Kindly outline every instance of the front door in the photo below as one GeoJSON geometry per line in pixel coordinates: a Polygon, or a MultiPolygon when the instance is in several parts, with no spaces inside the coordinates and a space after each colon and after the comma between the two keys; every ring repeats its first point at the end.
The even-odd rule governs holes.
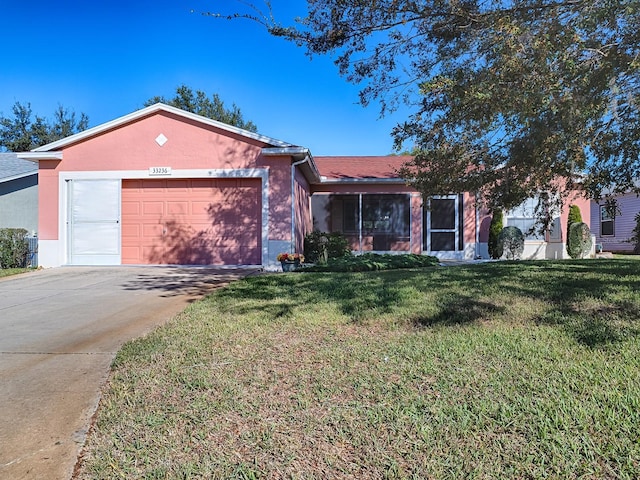
{"type": "Polygon", "coordinates": [[[461,202],[459,196],[450,195],[446,196],[433,197],[428,200],[429,204],[424,211],[424,220],[423,243],[426,251],[432,254],[442,257],[452,256],[456,252],[462,250],[461,241],[461,225],[460,216],[461,210],[460,206],[461,202]]]}
{"type": "Polygon", "coordinates": [[[68,196],[67,230],[68,234],[68,260],[71,265],[120,265],[120,200],[121,180],[70,180],[67,182],[68,196]]]}

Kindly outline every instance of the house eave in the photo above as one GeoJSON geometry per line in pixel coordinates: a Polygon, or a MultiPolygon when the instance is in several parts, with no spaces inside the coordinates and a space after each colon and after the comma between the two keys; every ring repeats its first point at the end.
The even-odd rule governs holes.
{"type": "Polygon", "coordinates": [[[63,160],[63,152],[59,151],[37,151],[37,149],[30,152],[25,152],[17,153],[17,157],[21,159],[30,161],[36,163],[42,160],[63,160]]]}
{"type": "Polygon", "coordinates": [[[320,182],[320,175],[312,155],[309,149],[305,147],[295,146],[285,146],[287,147],[264,148],[262,150],[263,155],[268,156],[290,156],[296,165],[300,167],[308,181],[312,184],[320,182]]]}

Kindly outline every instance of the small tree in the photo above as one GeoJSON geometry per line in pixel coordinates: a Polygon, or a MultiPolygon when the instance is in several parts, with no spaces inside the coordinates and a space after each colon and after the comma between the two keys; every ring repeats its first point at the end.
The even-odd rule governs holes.
{"type": "Polygon", "coordinates": [[[590,230],[587,224],[583,222],[577,222],[570,225],[567,243],[567,251],[572,259],[582,258],[588,254],[592,246],[592,242],[590,230]]]}
{"type": "Polygon", "coordinates": [[[512,226],[508,226],[503,228],[498,237],[498,248],[506,254],[507,259],[512,260],[520,258],[524,250],[524,235],[518,227],[512,226]]]}
{"type": "Polygon", "coordinates": [[[489,230],[488,247],[489,256],[493,259],[498,259],[502,257],[503,251],[499,247],[498,238],[503,228],[503,214],[502,209],[494,209],[492,213],[492,217],[489,230]]]}

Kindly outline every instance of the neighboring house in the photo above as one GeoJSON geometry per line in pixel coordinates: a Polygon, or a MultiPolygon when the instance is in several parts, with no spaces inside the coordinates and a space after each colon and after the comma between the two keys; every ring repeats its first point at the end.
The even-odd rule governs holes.
{"type": "Polygon", "coordinates": [[[18,158],[17,153],[0,153],[0,228],[25,228],[31,236],[38,232],[38,167],[37,163],[18,158]]]}
{"type": "MultiPolygon", "coordinates": [[[[302,251],[304,236],[313,229],[344,232],[355,251],[431,253],[442,258],[467,259],[486,257],[489,217],[474,206],[474,194],[462,193],[425,199],[394,173],[406,157],[313,157],[308,149],[231,126],[162,104],[157,104],[23,154],[19,157],[39,162],[40,199],[39,260],[41,266],[145,264],[257,265],[276,269],[276,256],[281,252],[302,251]]],[[[564,258],[563,237],[561,232],[554,237],[532,240],[529,254],[541,258],[564,258]]],[[[564,208],[559,217],[565,225],[567,213],[564,208]]],[[[513,221],[526,221],[524,217],[513,217],[513,221]]]]}
{"type": "Polygon", "coordinates": [[[596,237],[596,243],[601,245],[603,251],[612,252],[632,252],[635,245],[628,240],[632,237],[632,232],[636,225],[635,217],[640,211],[640,197],[634,192],[615,196],[617,208],[614,216],[609,212],[604,201],[599,202],[593,201],[591,205],[591,231],[596,237]]]}

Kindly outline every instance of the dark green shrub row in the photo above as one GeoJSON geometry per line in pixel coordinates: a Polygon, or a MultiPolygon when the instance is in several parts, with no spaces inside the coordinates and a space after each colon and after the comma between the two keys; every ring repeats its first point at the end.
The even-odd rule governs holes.
{"type": "Polygon", "coordinates": [[[26,239],[27,230],[19,228],[0,228],[0,268],[4,269],[13,268],[20,268],[26,266],[29,250],[29,245],[26,239]]]}
{"type": "Polygon", "coordinates": [[[346,256],[339,258],[330,259],[326,264],[322,265],[318,264],[314,266],[301,268],[301,271],[324,272],[352,272],[414,268],[431,267],[439,264],[439,260],[435,257],[431,256],[412,254],[380,254],[369,253],[360,255],[346,256]]]}
{"type": "Polygon", "coordinates": [[[341,233],[337,232],[328,233],[315,230],[305,236],[304,243],[304,251],[305,261],[311,263],[318,263],[322,264],[331,259],[339,258],[351,255],[349,243],[345,236],[341,233]]]}

